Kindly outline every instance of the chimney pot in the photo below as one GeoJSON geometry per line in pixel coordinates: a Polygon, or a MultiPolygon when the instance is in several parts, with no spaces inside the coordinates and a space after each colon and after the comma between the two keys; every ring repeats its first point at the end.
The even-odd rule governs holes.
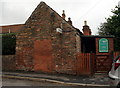
{"type": "Polygon", "coordinates": [[[84,23],[85,27],[87,25],[87,21],[85,19],[84,23]]]}
{"type": "Polygon", "coordinates": [[[72,22],[70,16],[68,19],[68,22],[71,26],[72,24],[72,22]]]}
{"type": "Polygon", "coordinates": [[[84,25],[82,31],[83,29],[83,34],[85,35],[89,35],[87,36],[91,35],[91,30],[87,24],[87,21],[84,21],[84,25]]]}
{"type": "Polygon", "coordinates": [[[63,10],[62,17],[64,20],[66,16],[65,14],[65,10],[63,10]]]}

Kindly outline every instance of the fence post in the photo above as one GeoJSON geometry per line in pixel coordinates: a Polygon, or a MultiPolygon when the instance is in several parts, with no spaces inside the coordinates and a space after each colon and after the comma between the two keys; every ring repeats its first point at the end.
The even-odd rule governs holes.
{"type": "Polygon", "coordinates": [[[90,67],[91,75],[95,74],[94,73],[95,68],[94,70],[94,64],[95,54],[91,52],[90,53],[90,67]]]}

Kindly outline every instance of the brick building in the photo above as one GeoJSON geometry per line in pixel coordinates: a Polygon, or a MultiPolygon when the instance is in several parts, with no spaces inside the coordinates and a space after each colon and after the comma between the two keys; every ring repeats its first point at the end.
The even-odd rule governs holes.
{"type": "Polygon", "coordinates": [[[75,70],[76,54],[78,52],[80,52],[80,48],[81,47],[77,46],[77,42],[80,43],[80,37],[77,35],[78,33],[76,29],[64,19],[64,12],[62,17],[58,14],[51,8],[43,2],[41,2],[37,7],[29,18],[24,25],[24,26],[18,34],[17,36],[16,49],[16,61],[17,69],[19,70],[36,71],[49,72],[53,72],[75,74],[75,70]],[[60,29],[62,33],[59,32],[60,29]]]}
{"type": "MultiPolygon", "coordinates": [[[[65,17],[65,12],[63,11],[62,17],[57,13],[50,7],[45,3],[41,2],[33,12],[32,14],[25,23],[25,24],[9,26],[3,27],[3,33],[10,31],[9,29],[13,28],[13,30],[16,30],[17,34],[16,46],[15,65],[15,70],[30,71],[52,73],[76,74],[86,74],[88,75],[93,73],[94,72],[98,72],[102,71],[102,72],[107,71],[110,69],[112,58],[111,60],[110,56],[114,49],[113,46],[113,37],[111,36],[95,36],[91,35],[91,31],[85,20],[85,24],[83,27],[83,33],[79,31],[80,30],[72,26],[72,22],[70,18],[66,22],[65,17]],[[100,47],[101,47],[99,44],[102,40],[100,42],[100,38],[101,39],[105,40],[103,42],[106,40],[110,42],[106,44],[108,45],[103,47],[107,47],[107,50],[102,52],[102,48],[100,52],[99,46],[100,47]],[[93,68],[95,68],[94,70],[93,72],[93,68]],[[107,67],[107,68],[104,67],[108,66],[107,67]]],[[[16,31],[11,31],[14,32],[16,31]]]]}
{"type": "Polygon", "coordinates": [[[1,34],[2,33],[18,33],[20,30],[24,25],[25,24],[18,24],[14,25],[10,25],[4,26],[0,26],[0,28],[2,28],[1,34]]]}

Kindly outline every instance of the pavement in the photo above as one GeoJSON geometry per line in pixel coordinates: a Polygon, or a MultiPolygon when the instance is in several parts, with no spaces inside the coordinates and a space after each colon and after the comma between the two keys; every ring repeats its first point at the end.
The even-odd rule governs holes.
{"type": "Polygon", "coordinates": [[[93,76],[77,76],[73,75],[57,74],[48,74],[42,73],[26,72],[2,72],[2,77],[5,78],[9,78],[22,79],[26,80],[39,81],[45,81],[54,83],[58,83],[63,84],[77,86],[105,86],[103,87],[107,86],[105,87],[109,86],[113,86],[113,80],[109,78],[107,74],[96,74],[93,76]]]}

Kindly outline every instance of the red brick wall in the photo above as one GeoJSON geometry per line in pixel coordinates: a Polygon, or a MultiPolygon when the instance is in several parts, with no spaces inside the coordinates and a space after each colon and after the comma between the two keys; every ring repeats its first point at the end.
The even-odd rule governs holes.
{"type": "Polygon", "coordinates": [[[113,43],[114,44],[113,38],[103,37],[107,39],[108,39],[108,45],[109,43],[108,48],[109,49],[108,53],[103,53],[99,52],[99,39],[101,38],[96,38],[96,53],[95,66],[95,72],[99,72],[97,73],[102,72],[108,72],[111,68],[113,55],[114,47],[113,43]]]}
{"type": "Polygon", "coordinates": [[[86,25],[82,27],[84,28],[81,30],[83,30],[83,34],[88,36],[91,35],[91,28],[90,30],[89,26],[86,25]]]}
{"type": "Polygon", "coordinates": [[[45,40],[38,40],[34,41],[34,71],[39,71],[50,72],[54,70],[54,59],[53,61],[54,58],[52,56],[52,45],[51,47],[52,43],[51,45],[51,40],[43,39],[45,40]]]}
{"type": "Polygon", "coordinates": [[[108,55],[112,52],[114,51],[114,44],[113,46],[114,43],[113,38],[105,38],[108,39],[109,44],[108,49],[109,47],[109,52],[107,53],[99,53],[99,45],[98,47],[99,43],[99,39],[101,38],[96,38],[96,55],[108,55]]]}
{"type": "Polygon", "coordinates": [[[17,65],[16,70],[22,70],[29,71],[33,71],[33,52],[31,51],[33,51],[32,47],[34,46],[30,45],[29,41],[27,45],[23,45],[23,47],[21,47],[17,46],[16,49],[17,50],[16,53],[16,67],[17,65]]]}
{"type": "Polygon", "coordinates": [[[20,30],[24,25],[25,24],[17,24],[19,25],[14,25],[4,26],[0,26],[2,29],[2,33],[9,33],[10,30],[10,33],[19,32],[20,30]]]}
{"type": "Polygon", "coordinates": [[[2,70],[5,71],[15,71],[16,70],[15,59],[15,55],[3,55],[2,58],[2,70]]]}
{"type": "Polygon", "coordinates": [[[22,70],[29,71],[27,70],[35,71],[33,70],[38,71],[47,72],[60,73],[75,74],[76,72],[74,68],[75,67],[76,55],[77,50],[76,47],[76,34],[77,32],[75,28],[70,25],[60,16],[53,10],[43,2],[35,9],[35,10],[26,22],[25,25],[21,31],[22,32],[17,35],[16,57],[17,70],[22,70]],[[62,29],[66,31],[61,34],[56,32],[56,28],[61,28],[61,24],[62,25],[62,29]],[[69,31],[69,32],[65,32],[67,31],[69,31]]]}

